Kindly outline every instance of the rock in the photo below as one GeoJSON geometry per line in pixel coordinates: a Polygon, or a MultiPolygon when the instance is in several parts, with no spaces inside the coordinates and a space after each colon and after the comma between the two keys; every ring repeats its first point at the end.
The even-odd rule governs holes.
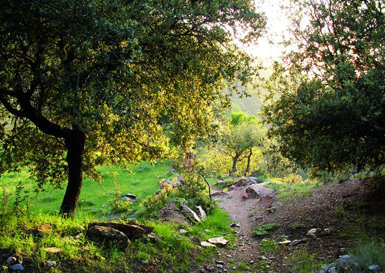
{"type": "Polygon", "coordinates": [[[306,236],[311,238],[315,238],[316,236],[317,230],[318,232],[317,228],[313,228],[311,229],[307,232],[306,236]]]}
{"type": "Polygon", "coordinates": [[[226,185],[227,183],[228,182],[218,179],[216,182],[217,185],[226,185]]]}
{"type": "Polygon", "coordinates": [[[236,187],[233,185],[231,185],[228,189],[228,191],[231,191],[236,190],[236,187]]]}
{"type": "Polygon", "coordinates": [[[185,213],[187,217],[191,219],[191,221],[196,222],[200,222],[201,220],[198,215],[187,206],[183,204],[181,205],[182,213],[185,213]]]}
{"type": "Polygon", "coordinates": [[[301,240],[296,240],[298,239],[294,240],[290,243],[289,242],[289,246],[293,246],[297,245],[301,243],[301,240]]]}
{"type": "Polygon", "coordinates": [[[180,235],[184,235],[189,234],[187,233],[189,232],[184,229],[180,229],[179,232],[180,235]]]}
{"type": "Polygon", "coordinates": [[[332,229],[330,228],[325,228],[323,231],[323,235],[325,236],[326,235],[330,235],[332,233],[332,229]]]}
{"type": "Polygon", "coordinates": [[[52,253],[53,254],[57,253],[61,253],[63,250],[59,248],[55,247],[49,247],[47,248],[43,248],[42,250],[48,253],[52,253]]]}
{"type": "Polygon", "coordinates": [[[123,232],[113,228],[104,226],[94,225],[88,229],[87,233],[87,237],[91,240],[95,242],[108,245],[111,242],[115,242],[119,249],[124,250],[130,245],[130,241],[126,235],[123,232]]]}
{"type": "Polygon", "coordinates": [[[219,264],[225,265],[224,264],[225,262],[221,260],[217,260],[216,263],[219,264]]]}
{"type": "Polygon", "coordinates": [[[223,269],[223,265],[221,264],[217,264],[217,266],[216,264],[217,268],[223,269]]]}
{"type": "Polygon", "coordinates": [[[251,183],[256,183],[254,184],[258,183],[258,178],[256,177],[248,177],[248,178],[251,183]]]}
{"type": "Polygon", "coordinates": [[[163,220],[164,221],[182,224],[187,224],[187,221],[185,217],[177,207],[178,206],[174,203],[167,203],[158,213],[159,218],[163,220]]]}
{"type": "Polygon", "coordinates": [[[222,246],[226,246],[228,242],[229,241],[223,238],[225,237],[220,236],[222,237],[217,237],[208,239],[207,241],[212,244],[222,246]]]}
{"type": "Polygon", "coordinates": [[[285,240],[278,243],[281,245],[288,245],[293,242],[289,240],[285,240]]]}
{"type": "Polygon", "coordinates": [[[38,226],[37,231],[40,233],[47,234],[51,232],[52,230],[52,229],[51,225],[47,224],[42,224],[38,226]]]}
{"type": "Polygon", "coordinates": [[[246,190],[247,196],[249,198],[256,198],[260,196],[260,191],[257,189],[252,186],[254,185],[249,186],[246,190]]]}
{"type": "Polygon", "coordinates": [[[130,199],[136,199],[136,195],[135,195],[131,193],[127,193],[125,196],[130,199]]]}
{"type": "Polygon", "coordinates": [[[207,217],[207,214],[206,213],[201,206],[195,206],[196,210],[197,208],[198,214],[198,215],[202,221],[205,221],[207,217]]]}
{"type": "Polygon", "coordinates": [[[318,273],[329,273],[348,272],[361,272],[358,266],[354,261],[355,256],[345,255],[338,259],[334,262],[324,267],[322,270],[318,271],[318,273]]]}
{"type": "Polygon", "coordinates": [[[150,233],[145,237],[151,241],[149,242],[155,243],[157,242],[162,238],[159,236],[154,233],[150,233]]]}
{"type": "Polygon", "coordinates": [[[211,196],[214,197],[215,196],[226,195],[227,193],[223,191],[213,191],[215,192],[211,193],[211,196]]]}
{"type": "Polygon", "coordinates": [[[92,222],[89,224],[89,228],[95,226],[101,226],[111,228],[118,230],[122,232],[126,235],[128,239],[132,240],[140,238],[145,236],[153,231],[154,227],[144,226],[145,225],[127,224],[122,223],[106,222],[92,222]]]}
{"type": "Polygon", "coordinates": [[[46,261],[45,264],[45,266],[49,268],[56,267],[57,265],[56,261],[46,261]]]}
{"type": "Polygon", "coordinates": [[[205,229],[204,232],[205,233],[207,233],[212,232],[208,229],[205,229]]]}
{"type": "Polygon", "coordinates": [[[11,266],[8,268],[14,271],[24,271],[25,269],[23,265],[19,264],[15,264],[11,266]]]}
{"type": "Polygon", "coordinates": [[[237,187],[241,187],[246,186],[249,182],[248,178],[244,177],[243,177],[239,179],[233,184],[233,185],[237,187]]]}
{"type": "Polygon", "coordinates": [[[238,223],[233,223],[229,226],[234,228],[236,227],[237,228],[241,227],[240,226],[240,224],[238,223]]]}
{"type": "Polygon", "coordinates": [[[12,265],[16,263],[17,261],[16,257],[12,256],[8,257],[6,260],[6,264],[8,265],[12,265]]]}
{"type": "Polygon", "coordinates": [[[200,245],[203,247],[215,247],[215,245],[210,243],[206,241],[202,241],[201,243],[200,241],[200,245]]]}
{"type": "Polygon", "coordinates": [[[368,268],[369,271],[370,269],[370,272],[382,272],[382,268],[378,265],[370,265],[368,268]]]}

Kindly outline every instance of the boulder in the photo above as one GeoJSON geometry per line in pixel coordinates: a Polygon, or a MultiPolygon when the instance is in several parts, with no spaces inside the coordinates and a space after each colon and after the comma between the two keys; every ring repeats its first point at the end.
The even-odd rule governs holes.
{"type": "Polygon", "coordinates": [[[254,186],[252,185],[247,188],[246,189],[247,198],[255,198],[260,197],[260,192],[256,187],[252,187],[254,186]]]}
{"type": "Polygon", "coordinates": [[[183,204],[181,205],[182,213],[184,213],[191,221],[196,222],[200,222],[201,220],[198,215],[187,206],[183,204]]]}
{"type": "Polygon", "coordinates": [[[357,273],[362,272],[356,263],[354,263],[354,258],[356,257],[349,255],[344,255],[338,259],[334,262],[324,267],[322,270],[318,271],[318,273],[323,273],[342,272],[355,272],[357,273]]]}
{"type": "Polygon", "coordinates": [[[116,229],[109,227],[96,225],[92,225],[88,230],[87,233],[87,237],[91,240],[97,243],[109,245],[110,242],[114,242],[117,246],[120,249],[124,251],[130,245],[130,241],[126,235],[122,232],[116,229]]]}
{"type": "Polygon", "coordinates": [[[145,225],[127,224],[122,223],[106,222],[92,222],[89,224],[89,228],[96,226],[112,228],[121,232],[126,235],[128,239],[132,240],[140,238],[145,236],[153,231],[154,227],[144,226],[145,225]]]}
{"type": "Polygon", "coordinates": [[[228,242],[229,241],[223,238],[225,237],[220,236],[222,237],[217,237],[208,239],[207,241],[212,244],[220,246],[226,246],[228,242]]]}
{"type": "Polygon", "coordinates": [[[249,182],[248,178],[244,177],[240,178],[233,184],[233,185],[237,187],[242,187],[246,186],[249,182]]]}
{"type": "Polygon", "coordinates": [[[180,209],[178,209],[176,204],[174,203],[167,203],[158,213],[159,218],[163,220],[164,221],[182,224],[187,224],[187,222],[185,216],[181,213],[180,209]]]}
{"type": "Polygon", "coordinates": [[[202,221],[205,221],[207,217],[207,214],[206,213],[201,206],[195,206],[196,210],[197,208],[198,214],[198,215],[202,221]]]}

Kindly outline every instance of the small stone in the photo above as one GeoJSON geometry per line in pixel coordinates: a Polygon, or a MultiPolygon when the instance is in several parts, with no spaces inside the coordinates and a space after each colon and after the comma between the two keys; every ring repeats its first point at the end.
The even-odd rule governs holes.
{"type": "Polygon", "coordinates": [[[207,217],[207,214],[206,213],[201,206],[195,206],[195,207],[198,211],[198,215],[202,221],[205,221],[207,217]]]}
{"type": "Polygon", "coordinates": [[[11,256],[6,259],[6,263],[9,265],[11,265],[15,264],[17,260],[16,257],[12,256],[11,256]]]}
{"type": "Polygon", "coordinates": [[[55,267],[56,267],[57,264],[56,261],[46,261],[45,263],[46,267],[50,268],[55,267]]]}
{"type": "Polygon", "coordinates": [[[266,260],[268,259],[264,256],[261,256],[260,259],[262,260],[266,260]]]}
{"type": "Polygon", "coordinates": [[[205,241],[201,241],[203,242],[200,242],[200,245],[203,247],[215,247],[215,245],[205,241]]]}
{"type": "Polygon", "coordinates": [[[301,241],[296,239],[297,240],[293,240],[290,244],[289,242],[289,246],[293,246],[297,245],[301,243],[301,241]]]}
{"type": "Polygon", "coordinates": [[[19,264],[15,264],[11,266],[8,268],[14,271],[24,271],[25,269],[23,265],[19,264]]]}
{"type": "Polygon", "coordinates": [[[189,233],[184,229],[180,229],[179,232],[180,235],[185,235],[189,233]]]}
{"type": "Polygon", "coordinates": [[[250,264],[254,264],[255,262],[256,261],[252,260],[248,263],[250,264]]]}
{"type": "Polygon", "coordinates": [[[232,255],[228,254],[227,253],[226,257],[231,258],[232,258],[232,255]]]}
{"type": "Polygon", "coordinates": [[[229,241],[225,239],[221,236],[222,237],[217,237],[208,239],[208,242],[215,245],[226,246],[228,242],[229,241]]]}
{"type": "Polygon", "coordinates": [[[131,193],[127,193],[126,196],[127,198],[132,199],[136,199],[136,195],[135,195],[131,193]]]}
{"type": "Polygon", "coordinates": [[[222,264],[221,264],[217,264],[217,268],[221,268],[222,270],[223,266],[222,264]]]}
{"type": "Polygon", "coordinates": [[[224,264],[225,262],[221,260],[217,260],[216,263],[219,264],[225,265],[224,264]]]}
{"type": "Polygon", "coordinates": [[[53,254],[62,252],[63,250],[59,248],[55,247],[50,247],[46,248],[43,248],[42,250],[48,253],[52,253],[53,254]]]}
{"type": "Polygon", "coordinates": [[[308,237],[314,237],[312,238],[316,237],[317,229],[318,228],[313,228],[309,230],[306,235],[308,237]]]}
{"type": "Polygon", "coordinates": [[[182,212],[184,212],[191,220],[196,222],[200,222],[201,220],[198,215],[187,206],[183,204],[181,206],[182,212]]]}
{"type": "Polygon", "coordinates": [[[205,229],[204,232],[205,233],[207,233],[212,232],[208,229],[205,229]]]}
{"type": "Polygon", "coordinates": [[[238,223],[233,223],[229,226],[234,228],[235,227],[239,228],[240,226],[240,224],[238,223]]]}
{"type": "Polygon", "coordinates": [[[372,272],[381,272],[382,270],[382,268],[378,265],[371,265],[367,268],[372,272]]]}
{"type": "Polygon", "coordinates": [[[281,245],[288,245],[293,241],[289,240],[285,240],[278,243],[281,245]]]}

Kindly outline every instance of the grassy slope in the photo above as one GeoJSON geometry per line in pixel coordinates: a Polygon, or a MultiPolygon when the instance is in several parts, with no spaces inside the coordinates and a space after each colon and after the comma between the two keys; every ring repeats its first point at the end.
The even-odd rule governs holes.
{"type": "MultiPolygon", "coordinates": [[[[103,180],[100,184],[89,178],[84,179],[83,186],[79,201],[79,207],[77,213],[77,217],[86,216],[89,214],[93,216],[97,215],[101,216],[107,214],[110,209],[109,203],[113,200],[115,192],[118,190],[122,193],[132,193],[136,195],[139,201],[147,196],[152,194],[159,189],[159,181],[163,178],[167,178],[173,175],[167,171],[170,169],[167,163],[160,163],[155,166],[153,166],[148,163],[143,163],[137,166],[131,166],[131,170],[127,170],[111,166],[102,166],[98,168],[102,176],[103,180]]],[[[28,178],[28,171],[22,170],[19,174],[12,173],[4,174],[0,179],[0,195],[5,187],[7,192],[12,195],[11,202],[15,200],[18,185],[23,186],[23,197],[27,192],[26,199],[29,203],[31,214],[40,212],[44,214],[58,212],[66,188],[58,189],[48,185],[44,186],[44,191],[37,194],[33,192],[36,188],[36,184],[28,178]]]]}

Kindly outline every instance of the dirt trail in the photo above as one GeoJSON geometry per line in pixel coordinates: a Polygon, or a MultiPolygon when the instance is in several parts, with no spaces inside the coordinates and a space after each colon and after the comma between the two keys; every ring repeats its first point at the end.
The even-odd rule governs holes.
{"type": "MultiPolygon", "coordinates": [[[[260,195],[256,198],[243,198],[247,196],[246,189],[249,187],[241,187],[222,195],[215,196],[219,206],[223,209],[229,212],[232,219],[239,227],[234,229],[237,233],[237,240],[234,249],[227,249],[219,254],[217,260],[226,262],[223,268],[221,266],[208,268],[202,270],[199,272],[230,272],[235,269],[241,263],[252,266],[261,256],[257,255],[259,246],[258,242],[252,234],[252,228],[256,225],[256,221],[262,217],[266,210],[271,204],[275,197],[273,190],[265,187],[268,183],[254,184],[253,187],[260,195]],[[229,263],[232,259],[233,263],[229,263]]],[[[253,272],[246,270],[242,272],[253,272]]],[[[216,189],[215,191],[221,191],[216,189]]]]}
{"type": "Polygon", "coordinates": [[[264,186],[270,183],[269,182],[253,185],[253,188],[259,192],[259,197],[255,198],[243,199],[244,196],[247,196],[246,189],[248,187],[237,188],[234,190],[227,193],[229,194],[217,196],[218,204],[221,208],[229,212],[231,217],[234,221],[240,225],[238,234],[241,236],[250,236],[254,223],[257,212],[256,210],[262,205],[269,205],[262,201],[273,198],[273,190],[264,186]]]}

